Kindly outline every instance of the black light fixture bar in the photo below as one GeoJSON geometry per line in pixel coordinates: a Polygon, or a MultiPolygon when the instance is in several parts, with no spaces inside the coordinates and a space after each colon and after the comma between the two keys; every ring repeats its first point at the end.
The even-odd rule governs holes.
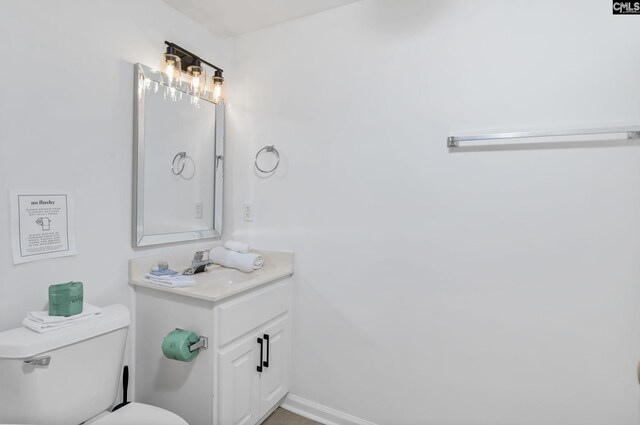
{"type": "Polygon", "coordinates": [[[183,57],[187,56],[191,59],[191,63],[188,63],[185,61],[182,62],[182,66],[186,71],[186,67],[196,60],[209,66],[215,69],[217,72],[222,73],[224,70],[216,66],[207,61],[202,59],[196,55],[176,44],[168,41],[163,42],[170,48],[174,49],[174,50],[182,53],[185,55],[178,55],[183,57]]]}

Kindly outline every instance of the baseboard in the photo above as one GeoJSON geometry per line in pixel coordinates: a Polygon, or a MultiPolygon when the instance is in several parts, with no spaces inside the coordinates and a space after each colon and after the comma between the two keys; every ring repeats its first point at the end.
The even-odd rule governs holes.
{"type": "Polygon", "coordinates": [[[377,425],[373,423],[336,410],[289,393],[280,407],[302,416],[316,421],[326,425],[377,425]]]}
{"type": "Polygon", "coordinates": [[[257,423],[258,424],[262,424],[270,415],[274,413],[274,412],[284,401],[286,397],[286,395],[280,399],[280,401],[273,406],[257,423]]]}

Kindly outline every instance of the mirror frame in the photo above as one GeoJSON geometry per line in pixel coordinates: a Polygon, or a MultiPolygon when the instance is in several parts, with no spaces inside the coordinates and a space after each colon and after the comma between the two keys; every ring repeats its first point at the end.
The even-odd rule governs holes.
{"type": "MultiPolygon", "coordinates": [[[[133,246],[138,247],[206,239],[220,239],[222,235],[224,146],[224,104],[215,104],[215,139],[213,143],[215,163],[214,168],[214,190],[213,197],[214,207],[212,229],[203,230],[185,231],[172,233],[144,235],[144,197],[145,121],[144,117],[145,107],[145,85],[144,80],[148,79],[164,86],[168,86],[166,78],[163,73],[138,63],[134,65],[134,135],[133,180],[133,246]]],[[[182,87],[176,89],[190,96],[194,95],[182,87]]],[[[213,103],[211,100],[197,96],[204,101],[213,103]]]]}

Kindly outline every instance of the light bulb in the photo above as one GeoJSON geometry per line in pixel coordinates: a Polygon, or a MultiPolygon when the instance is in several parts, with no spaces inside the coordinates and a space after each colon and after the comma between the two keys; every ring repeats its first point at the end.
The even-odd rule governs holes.
{"type": "Polygon", "coordinates": [[[163,56],[162,70],[165,75],[167,79],[167,84],[172,87],[180,85],[181,75],[181,61],[180,57],[172,53],[167,52],[163,56]]]}
{"type": "Polygon", "coordinates": [[[212,79],[213,81],[213,95],[212,93],[214,103],[219,104],[224,102],[222,95],[222,84],[224,80],[222,76],[222,71],[217,69],[212,79]]]}
{"type": "Polygon", "coordinates": [[[187,73],[190,77],[190,88],[192,92],[195,96],[202,96],[206,88],[206,73],[204,69],[200,65],[200,61],[196,60],[193,65],[189,66],[187,69],[187,73]]]}
{"type": "Polygon", "coordinates": [[[214,84],[213,98],[215,103],[219,103],[222,95],[222,88],[220,84],[214,84]]]}
{"type": "Polygon", "coordinates": [[[174,73],[174,65],[173,61],[169,61],[167,62],[166,71],[167,77],[169,81],[169,85],[172,82],[174,73]]]}

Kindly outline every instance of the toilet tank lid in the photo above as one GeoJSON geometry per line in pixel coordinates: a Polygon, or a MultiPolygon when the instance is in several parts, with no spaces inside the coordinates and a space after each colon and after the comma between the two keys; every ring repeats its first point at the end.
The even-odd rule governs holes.
{"type": "Polygon", "coordinates": [[[95,319],[84,321],[62,329],[41,334],[35,332],[23,327],[0,332],[0,359],[24,359],[39,355],[46,352],[129,326],[131,321],[129,310],[124,306],[115,304],[103,308],[103,314],[95,319]]]}

